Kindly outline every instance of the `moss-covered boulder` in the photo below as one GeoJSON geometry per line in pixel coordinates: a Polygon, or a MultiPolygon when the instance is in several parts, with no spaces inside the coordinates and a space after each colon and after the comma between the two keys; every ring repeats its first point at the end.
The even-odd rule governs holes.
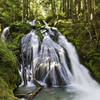
{"type": "Polygon", "coordinates": [[[10,89],[9,88],[8,84],[4,81],[5,80],[0,77],[0,100],[19,100],[15,97],[14,96],[13,91],[10,89]]]}
{"type": "Polygon", "coordinates": [[[20,77],[18,72],[18,68],[16,56],[13,54],[13,52],[8,49],[5,43],[2,43],[0,40],[0,92],[1,90],[0,95],[0,100],[18,100],[14,97],[13,92],[13,91],[20,83],[20,77]]]}

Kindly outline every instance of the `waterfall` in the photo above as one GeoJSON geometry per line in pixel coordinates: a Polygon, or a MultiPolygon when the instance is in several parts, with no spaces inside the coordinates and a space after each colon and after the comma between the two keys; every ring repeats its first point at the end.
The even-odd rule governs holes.
{"type": "Polygon", "coordinates": [[[31,26],[35,26],[36,24],[36,20],[30,21],[32,22],[28,21],[28,22],[31,26]]]}
{"type": "Polygon", "coordinates": [[[71,84],[70,83],[71,86],[76,88],[80,88],[84,90],[85,90],[92,88],[92,89],[100,86],[98,84],[95,80],[94,81],[90,75],[89,71],[88,70],[85,66],[80,63],[78,55],[76,50],[72,43],[67,40],[63,35],[60,35],[58,41],[59,45],[63,47],[68,54],[69,60],[70,58],[72,72],[73,76],[73,80],[71,84]],[[87,89],[86,88],[87,86],[87,89]]]}
{"type": "Polygon", "coordinates": [[[1,38],[2,42],[6,42],[5,41],[10,32],[9,31],[10,27],[8,26],[9,27],[5,27],[1,35],[1,38]]]}
{"type": "Polygon", "coordinates": [[[73,44],[66,39],[65,36],[60,33],[56,28],[48,26],[48,25],[44,20],[43,23],[45,24],[45,28],[44,29],[40,29],[41,34],[43,37],[42,41],[38,35],[36,30],[33,30],[29,33],[22,37],[21,42],[21,43],[22,60],[23,60],[21,67],[22,85],[29,86],[34,85],[32,81],[36,80],[42,85],[46,87],[67,87],[69,86],[76,87],[80,86],[81,89],[81,85],[85,87],[85,86],[92,87],[98,86],[98,84],[94,81],[90,75],[88,70],[85,66],[81,64],[78,57],[77,52],[73,44]]]}

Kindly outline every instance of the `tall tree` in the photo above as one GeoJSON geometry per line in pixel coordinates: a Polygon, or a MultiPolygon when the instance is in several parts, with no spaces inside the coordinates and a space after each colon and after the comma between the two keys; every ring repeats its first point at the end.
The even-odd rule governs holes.
{"type": "Polygon", "coordinates": [[[50,0],[51,8],[53,16],[57,15],[56,14],[56,4],[55,0],[50,0]]]}
{"type": "Polygon", "coordinates": [[[29,0],[22,0],[22,20],[24,20],[24,18],[28,19],[28,14],[29,4],[29,0]]]}
{"type": "Polygon", "coordinates": [[[22,3],[22,22],[24,20],[25,16],[25,3],[24,5],[25,1],[24,3],[25,0],[23,0],[22,3]]]}
{"type": "Polygon", "coordinates": [[[95,15],[95,0],[92,0],[91,3],[91,20],[93,20],[95,15]]]}

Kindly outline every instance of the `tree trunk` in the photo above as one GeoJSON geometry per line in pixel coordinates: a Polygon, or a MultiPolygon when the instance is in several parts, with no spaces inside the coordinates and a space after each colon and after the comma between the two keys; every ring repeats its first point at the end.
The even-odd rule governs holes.
{"type": "Polygon", "coordinates": [[[22,2],[22,22],[24,20],[25,16],[25,6],[24,2],[25,4],[24,0],[22,2]]]}
{"type": "Polygon", "coordinates": [[[95,19],[94,18],[95,12],[95,0],[91,0],[91,20],[95,19]]]}
{"type": "Polygon", "coordinates": [[[26,17],[28,20],[28,12],[29,6],[28,3],[29,5],[28,1],[30,0],[26,0],[26,17]]]}
{"type": "Polygon", "coordinates": [[[91,19],[91,0],[87,0],[88,6],[88,21],[92,20],[91,19]]]}
{"type": "Polygon", "coordinates": [[[56,7],[55,0],[50,0],[51,8],[51,10],[54,17],[56,14],[56,7]]]}
{"type": "Polygon", "coordinates": [[[23,0],[22,5],[22,20],[23,22],[24,18],[28,18],[28,10],[29,6],[28,8],[29,0],[23,0]]]}
{"type": "Polygon", "coordinates": [[[71,0],[70,1],[70,15],[73,20],[73,16],[74,10],[73,7],[74,9],[73,5],[74,7],[73,2],[75,1],[71,0]]]}

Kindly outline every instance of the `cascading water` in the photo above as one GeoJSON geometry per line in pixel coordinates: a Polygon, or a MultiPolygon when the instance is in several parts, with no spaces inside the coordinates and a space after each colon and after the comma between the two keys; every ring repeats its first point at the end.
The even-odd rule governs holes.
{"type": "MultiPolygon", "coordinates": [[[[33,81],[36,80],[42,85],[46,87],[67,87],[67,91],[71,91],[72,92],[74,91],[78,93],[78,91],[84,91],[75,97],[70,99],[62,99],[65,100],[100,100],[98,99],[99,97],[100,89],[98,83],[94,80],[92,78],[89,73],[89,72],[80,62],[75,48],[72,44],[72,43],[67,40],[64,35],[61,34],[57,29],[53,27],[49,27],[47,23],[44,20],[45,28],[40,30],[41,33],[43,37],[42,41],[40,38],[37,34],[37,30],[33,30],[28,34],[23,37],[22,36],[21,44],[22,50],[21,48],[22,54],[22,58],[23,62],[21,66],[21,70],[22,84],[20,85],[30,86],[34,86],[33,81]]],[[[41,97],[40,95],[40,100],[42,100],[41,97]]]]}
{"type": "MultiPolygon", "coordinates": [[[[20,71],[19,70],[22,79],[22,83],[20,86],[30,87],[32,86],[33,88],[34,84],[34,80],[38,81],[40,84],[46,87],[67,87],[65,88],[53,88],[50,90],[47,88],[46,92],[45,89],[34,99],[37,100],[45,100],[43,99],[52,100],[100,100],[100,87],[96,81],[92,79],[92,78],[89,73],[89,72],[85,67],[85,66],[81,64],[78,57],[77,52],[75,48],[72,43],[67,40],[64,35],[61,34],[56,28],[48,26],[48,24],[44,21],[42,22],[45,24],[45,28],[40,29],[40,32],[43,37],[43,39],[41,40],[37,33],[38,33],[37,30],[31,30],[31,32],[23,37],[22,36],[21,45],[21,53],[22,61],[20,71]],[[51,93],[46,93],[49,91],[51,93]]],[[[6,42],[5,41],[10,32],[9,31],[10,27],[5,27],[1,35],[1,38],[2,42],[6,42]]],[[[36,20],[35,20],[31,22],[28,23],[33,26],[36,25],[36,20]]]]}
{"type": "Polygon", "coordinates": [[[93,80],[89,73],[89,71],[84,67],[86,66],[84,66],[80,63],[75,47],[71,44],[73,43],[71,43],[62,35],[60,35],[58,41],[59,45],[63,47],[68,54],[69,60],[70,58],[72,72],[73,76],[73,80],[72,84],[76,85],[74,84],[78,85],[76,84],[80,85],[79,84],[87,86],[94,86],[95,88],[96,84],[98,87],[98,83],[97,85],[96,81],[93,80]]]}
{"type": "MultiPolygon", "coordinates": [[[[23,37],[21,41],[22,51],[22,61],[23,59],[22,68],[22,73],[23,81],[24,85],[29,85],[30,82],[31,84],[35,80],[37,80],[41,84],[46,86],[55,87],[73,86],[79,84],[87,86],[94,86],[98,84],[93,80],[89,74],[88,70],[81,64],[80,63],[77,53],[74,46],[55,28],[47,26],[49,25],[44,21],[43,21],[45,25],[45,28],[40,30],[40,31],[43,36],[43,40],[41,42],[39,36],[37,35],[37,31],[35,30],[33,30],[28,34],[23,37]],[[57,37],[57,40],[55,41],[51,38],[53,37],[57,37]]],[[[35,22],[36,24],[36,20],[32,22],[35,22]]]]}
{"type": "Polygon", "coordinates": [[[9,35],[10,31],[9,32],[10,27],[8,26],[9,27],[5,27],[1,35],[1,38],[2,42],[5,42],[7,35],[9,35]]]}
{"type": "Polygon", "coordinates": [[[32,21],[30,22],[29,20],[28,23],[32,26],[36,25],[36,20],[34,20],[32,21]]]}
{"type": "Polygon", "coordinates": [[[23,70],[21,70],[22,82],[22,86],[23,84],[26,85],[31,85],[29,84],[33,85],[32,82],[34,71],[35,68],[38,60],[38,54],[39,50],[38,52],[39,48],[39,38],[36,34],[36,33],[37,32],[32,30],[28,35],[26,35],[23,37],[21,42],[22,46],[22,59],[23,61],[22,66],[24,67],[20,68],[23,70]]]}

